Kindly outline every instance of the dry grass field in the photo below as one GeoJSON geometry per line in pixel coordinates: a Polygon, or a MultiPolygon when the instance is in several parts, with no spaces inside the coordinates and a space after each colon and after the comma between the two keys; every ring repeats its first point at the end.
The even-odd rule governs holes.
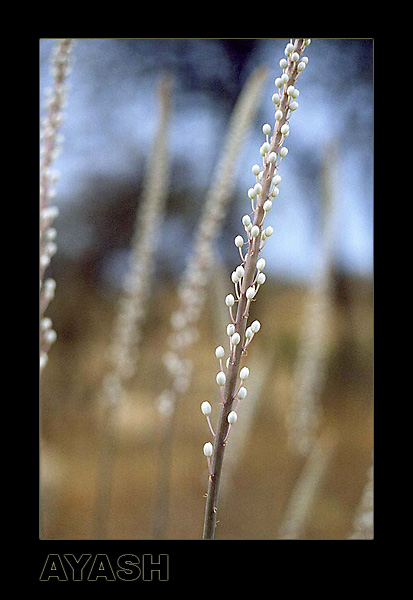
{"type": "MultiPolygon", "coordinates": [[[[59,338],[51,350],[40,388],[41,429],[42,537],[48,539],[91,539],[97,468],[100,444],[98,423],[102,415],[99,403],[99,390],[105,367],[105,356],[116,305],[115,299],[103,297],[80,277],[60,276],[59,292],[48,310],[59,338]]],[[[277,539],[293,492],[305,465],[305,458],[293,453],[287,442],[286,419],[291,399],[291,382],[307,296],[306,287],[283,284],[270,278],[260,293],[259,317],[263,327],[246,358],[251,369],[248,396],[240,407],[238,422],[231,432],[223,473],[223,487],[219,508],[217,539],[277,539]],[[248,427],[238,428],[244,416],[248,419],[248,427]],[[230,454],[231,443],[236,451],[230,454]]],[[[334,287],[332,312],[328,330],[325,380],[320,399],[322,414],[320,431],[324,450],[330,451],[328,464],[305,517],[300,539],[347,539],[351,532],[354,515],[364,487],[371,462],[373,441],[373,296],[371,280],[346,279],[334,287]]],[[[164,390],[165,372],[162,360],[170,313],[175,302],[175,291],[166,283],[157,287],[149,304],[138,371],[128,390],[119,414],[118,440],[107,534],[108,539],[152,539],[154,529],[154,510],[157,488],[158,447],[163,423],[156,408],[156,396],[164,390]]],[[[202,446],[211,436],[199,406],[206,399],[213,405],[212,422],[218,415],[219,399],[215,381],[217,367],[213,349],[224,341],[218,313],[222,309],[217,300],[205,309],[200,339],[191,350],[194,368],[190,389],[179,401],[172,457],[170,503],[167,537],[171,539],[201,539],[208,473],[202,446]]]]}

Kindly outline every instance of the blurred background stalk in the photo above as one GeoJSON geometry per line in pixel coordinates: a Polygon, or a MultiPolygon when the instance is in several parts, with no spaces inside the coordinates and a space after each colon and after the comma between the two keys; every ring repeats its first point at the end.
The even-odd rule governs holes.
{"type": "MultiPolygon", "coordinates": [[[[125,386],[134,373],[141,349],[142,328],[150,295],[152,285],[156,283],[155,251],[159,237],[158,232],[164,219],[165,205],[168,195],[168,179],[169,165],[167,128],[171,117],[170,113],[171,77],[163,74],[159,83],[159,101],[160,109],[158,130],[155,138],[152,142],[152,151],[148,158],[147,177],[143,192],[142,200],[137,213],[134,235],[132,241],[132,259],[114,323],[109,352],[108,369],[104,376],[100,401],[102,405],[99,415],[101,451],[98,463],[96,497],[94,509],[92,538],[97,539],[105,539],[107,535],[111,505],[111,492],[118,439],[119,406],[124,402],[125,386]]],[[[139,402],[138,395],[134,401],[139,402]]]]}

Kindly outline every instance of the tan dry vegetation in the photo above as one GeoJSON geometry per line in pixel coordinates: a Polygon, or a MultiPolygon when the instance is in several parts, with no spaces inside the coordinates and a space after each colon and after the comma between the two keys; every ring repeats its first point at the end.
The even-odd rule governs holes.
{"type": "MultiPolygon", "coordinates": [[[[48,538],[83,539],[90,537],[99,443],[97,421],[100,412],[98,396],[115,303],[96,295],[89,287],[67,280],[63,285],[71,292],[57,294],[50,312],[59,335],[41,382],[41,421],[44,440],[42,474],[46,482],[44,489],[44,536],[48,538]]],[[[302,321],[306,289],[302,286],[279,285],[268,281],[260,293],[259,317],[263,326],[243,364],[251,364],[250,386],[254,383],[254,361],[273,355],[274,361],[251,418],[251,424],[243,439],[230,481],[219,507],[217,539],[276,539],[290,495],[304,463],[304,458],[295,456],[287,445],[285,414],[288,408],[292,372],[302,321]]],[[[326,384],[321,398],[323,410],[322,429],[328,428],[336,443],[334,455],[306,520],[304,538],[309,539],[345,539],[351,532],[352,520],[362,492],[371,458],[373,439],[372,383],[373,335],[371,282],[353,280],[347,283],[351,292],[349,305],[335,302],[329,334],[329,355],[326,384]]],[[[156,490],[157,445],[162,424],[154,402],[165,384],[162,354],[175,293],[164,286],[150,302],[148,318],[144,328],[144,344],[137,375],[129,388],[119,416],[119,444],[116,460],[108,537],[112,539],[151,539],[153,530],[153,512],[156,490]]],[[[204,329],[191,351],[194,362],[194,374],[190,388],[178,405],[177,427],[172,461],[169,539],[201,539],[207,475],[202,446],[211,436],[198,407],[205,398],[213,404],[212,422],[218,417],[219,398],[214,379],[217,368],[213,349],[226,338],[218,339],[210,311],[205,311],[204,329]]],[[[236,424],[231,433],[229,445],[238,433],[236,424]]],[[[239,422],[244,418],[241,404],[239,422]]]]}

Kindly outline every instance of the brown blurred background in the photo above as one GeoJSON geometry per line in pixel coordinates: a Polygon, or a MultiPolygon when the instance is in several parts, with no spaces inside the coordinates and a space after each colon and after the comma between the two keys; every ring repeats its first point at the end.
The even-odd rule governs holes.
{"type": "MultiPolygon", "coordinates": [[[[100,445],[100,392],[112,328],[146,170],[145,158],[156,126],[156,83],[160,70],[167,66],[175,78],[174,109],[182,118],[208,106],[218,114],[209,145],[200,143],[195,153],[201,169],[196,169],[177,144],[171,123],[171,177],[162,240],[156,254],[150,300],[147,304],[138,372],[128,386],[119,414],[119,431],[106,532],[108,539],[151,539],[154,534],[154,513],[158,491],[159,447],[163,424],[155,402],[167,383],[162,359],[172,310],[177,306],[177,284],[193,241],[190,235],[214,172],[214,156],[207,155],[219,137],[219,124],[225,125],[248,73],[265,59],[272,73],[252,130],[273,119],[268,101],[286,40],[181,40],[124,40],[91,40],[76,40],[63,152],[58,166],[62,176],[56,192],[60,215],[56,222],[58,251],[47,273],[57,281],[57,293],[47,312],[58,335],[40,383],[42,515],[42,537],[49,539],[88,539],[92,536],[100,445]],[[131,164],[111,173],[97,154],[91,131],[85,131],[81,142],[75,120],[82,109],[81,123],[92,123],[91,108],[113,117],[108,100],[118,59],[123,66],[124,96],[135,86],[140,99],[145,88],[155,102],[148,118],[155,125],[145,133],[147,144],[124,135],[102,116],[100,126],[113,142],[112,153],[124,145],[131,164]],[[222,79],[208,60],[211,49],[216,61],[225,55],[222,79]],[[105,54],[113,68],[105,82],[99,67],[105,54]],[[82,157],[92,165],[85,176],[79,167],[82,157]]],[[[353,532],[354,521],[372,463],[373,435],[372,148],[372,40],[313,40],[299,99],[305,110],[300,120],[291,122],[291,166],[281,164],[283,202],[300,208],[301,216],[275,201],[273,211],[278,226],[263,255],[273,264],[251,314],[263,324],[248,353],[249,390],[229,439],[236,452],[225,457],[217,539],[279,539],[295,497],[305,498],[305,474],[311,471],[310,451],[306,456],[295,453],[288,442],[288,419],[294,400],[294,380],[321,247],[325,200],[336,202],[338,227],[328,272],[328,311],[322,331],[323,359],[317,366],[320,377],[316,401],[321,410],[316,439],[320,451],[300,530],[300,539],[347,539],[353,532]],[[333,167],[334,188],[326,193],[322,180],[332,139],[337,157],[333,167]],[[323,75],[325,52],[329,66],[340,64],[342,81],[336,72],[329,82],[323,75]],[[336,104],[322,108],[323,93],[329,93],[336,104]],[[320,143],[312,153],[314,131],[321,127],[320,143]],[[349,149],[347,135],[349,122],[355,130],[349,149]],[[322,128],[325,119],[334,123],[326,133],[322,128]],[[237,430],[243,419],[248,414],[248,427],[237,430]],[[356,98],[364,99],[357,113],[356,98]]],[[[240,216],[248,210],[246,197],[251,165],[258,161],[259,135],[251,134],[251,144],[240,160],[248,177],[240,179],[219,242],[222,258],[208,291],[200,322],[200,336],[190,351],[195,366],[190,388],[179,400],[171,460],[169,514],[166,536],[170,539],[197,539],[201,537],[208,471],[201,447],[211,437],[199,405],[206,399],[213,405],[212,422],[218,418],[219,400],[215,382],[217,367],[214,348],[225,343],[223,297],[232,291],[228,276],[239,262],[232,241],[240,229],[240,216]]],[[[53,40],[41,40],[41,89],[48,85],[48,60],[53,40]]],[[[195,141],[200,132],[190,132],[195,141]]]]}

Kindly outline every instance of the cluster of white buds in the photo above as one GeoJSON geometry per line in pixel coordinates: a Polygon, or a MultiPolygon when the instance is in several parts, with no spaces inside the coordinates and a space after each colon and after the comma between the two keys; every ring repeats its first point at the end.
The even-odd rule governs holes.
{"type": "Polygon", "coordinates": [[[53,86],[45,90],[46,102],[46,113],[41,124],[41,146],[40,150],[41,160],[40,185],[40,200],[41,208],[46,208],[55,197],[55,185],[58,175],[50,168],[60,152],[65,137],[58,132],[64,120],[64,109],[66,105],[66,98],[68,89],[66,80],[71,71],[73,39],[61,39],[56,41],[51,60],[51,72],[53,79],[53,86]]]}
{"type": "MultiPolygon", "coordinates": [[[[239,384],[234,399],[237,403],[227,416],[227,422],[231,425],[235,424],[238,418],[237,409],[240,401],[246,398],[247,394],[247,388],[243,385],[245,380],[249,377],[250,372],[248,367],[243,367],[240,372],[239,377],[239,384]]],[[[226,375],[224,370],[223,361],[226,355],[225,350],[223,346],[218,346],[215,351],[215,357],[219,360],[220,370],[216,376],[216,383],[220,386],[221,391],[226,382],[226,375]]],[[[212,406],[207,400],[201,403],[201,412],[206,418],[211,433],[215,438],[215,433],[210,420],[210,416],[212,412],[212,406]]],[[[254,334],[258,332],[261,326],[259,321],[254,321],[249,329],[252,333],[246,339],[247,346],[254,334]]],[[[204,454],[207,456],[212,456],[212,445],[209,441],[204,447],[204,454]],[[211,454],[206,454],[209,450],[211,454]]],[[[232,340],[235,334],[231,323],[227,328],[227,332],[232,340]]],[[[226,363],[227,369],[232,356],[228,356],[226,363]]]]}
{"type": "Polygon", "coordinates": [[[56,333],[52,328],[51,320],[43,317],[45,311],[49,303],[54,298],[55,282],[51,279],[43,280],[45,272],[57,250],[56,240],[57,232],[52,225],[59,213],[57,206],[52,204],[56,196],[55,185],[58,178],[58,173],[52,169],[53,163],[60,152],[64,138],[59,132],[64,116],[67,90],[66,79],[70,72],[72,60],[71,54],[73,43],[73,39],[58,39],[54,47],[51,62],[51,72],[53,79],[53,86],[45,91],[46,99],[46,112],[41,124],[40,173],[40,264],[39,268],[40,280],[40,369],[41,373],[47,363],[48,351],[56,339],[56,333]]]}
{"type": "Polygon", "coordinates": [[[52,344],[56,341],[57,337],[56,333],[52,327],[52,320],[47,317],[43,317],[40,321],[40,345],[41,349],[40,356],[40,370],[43,370],[48,360],[48,352],[52,344]]]}
{"type": "MultiPolygon", "coordinates": [[[[225,445],[231,425],[237,422],[239,402],[248,395],[244,383],[249,375],[248,367],[240,367],[241,360],[254,337],[261,330],[261,324],[257,319],[247,325],[251,302],[255,301],[259,290],[266,280],[265,268],[267,261],[260,255],[267,241],[273,234],[273,228],[264,222],[272,208],[274,200],[279,194],[279,185],[282,179],[278,172],[281,161],[288,155],[288,148],[284,146],[285,139],[289,136],[291,115],[298,107],[299,91],[296,86],[297,79],[308,63],[308,59],[302,56],[303,49],[310,44],[311,39],[299,39],[293,44],[292,40],[285,46],[285,58],[280,59],[282,74],[275,79],[276,92],[272,95],[272,101],[275,105],[274,126],[266,123],[261,127],[265,138],[259,149],[262,164],[255,163],[251,169],[256,181],[246,192],[251,204],[252,212],[243,216],[242,221],[246,236],[239,234],[234,240],[242,262],[231,272],[231,280],[234,285],[234,292],[225,296],[225,303],[229,310],[230,322],[227,327],[227,334],[229,338],[229,349],[227,359],[224,347],[220,345],[215,352],[220,364],[220,370],[216,376],[216,381],[221,391],[221,401],[227,426],[221,417],[219,429],[220,435],[226,437],[216,447],[225,445]],[[235,376],[239,367],[239,373],[235,381],[235,376]]],[[[204,402],[201,407],[202,413],[206,415],[211,432],[216,437],[210,422],[211,405],[204,402]]],[[[214,452],[212,445],[209,441],[204,447],[204,454],[209,458],[214,452]]]]}
{"type": "MultiPolygon", "coordinates": [[[[170,166],[168,147],[168,128],[170,117],[170,100],[171,82],[168,75],[159,77],[158,92],[159,111],[156,140],[152,146],[144,181],[141,201],[135,216],[134,228],[130,251],[131,255],[130,267],[126,272],[111,335],[108,351],[108,370],[119,378],[122,391],[126,382],[136,373],[137,359],[141,350],[142,330],[154,273],[154,256],[157,246],[157,233],[162,226],[168,194],[168,185],[170,166]]],[[[162,395],[157,402],[162,414],[169,413],[165,407],[169,404],[162,395]]],[[[104,395],[107,401],[112,402],[108,395],[104,395]]],[[[173,364],[173,369],[177,371],[177,366],[173,364]]]]}

